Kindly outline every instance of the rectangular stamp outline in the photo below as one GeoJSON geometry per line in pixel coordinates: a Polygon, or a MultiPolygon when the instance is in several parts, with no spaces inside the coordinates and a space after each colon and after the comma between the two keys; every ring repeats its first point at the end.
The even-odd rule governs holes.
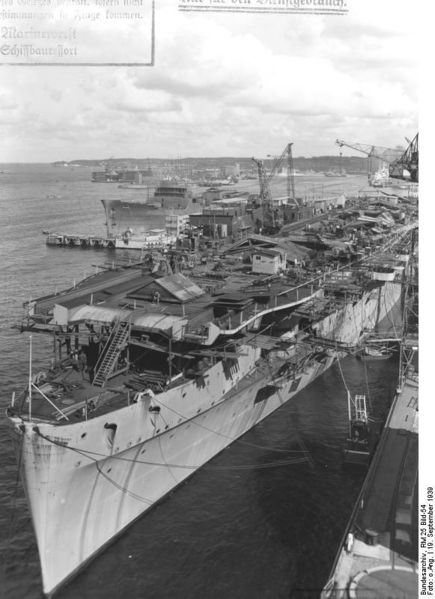
{"type": "Polygon", "coordinates": [[[96,67],[94,66],[111,67],[117,66],[126,67],[151,67],[155,65],[155,0],[152,0],[151,5],[151,57],[150,62],[143,63],[141,62],[134,62],[130,63],[126,62],[109,62],[105,63],[89,62],[67,62],[69,63],[61,62],[0,62],[0,66],[24,66],[28,67],[63,66],[67,67],[88,66],[96,67]]]}

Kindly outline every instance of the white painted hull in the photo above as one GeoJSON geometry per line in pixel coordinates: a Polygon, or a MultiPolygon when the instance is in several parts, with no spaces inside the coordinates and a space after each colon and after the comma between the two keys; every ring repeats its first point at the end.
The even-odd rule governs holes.
{"type": "MultiPolygon", "coordinates": [[[[323,362],[314,362],[294,378],[282,376],[271,381],[271,373],[285,362],[277,356],[268,363],[260,360],[260,349],[245,345],[235,365],[225,369],[222,362],[211,367],[203,381],[190,381],[155,397],[152,402],[161,409],[159,414],[150,413],[148,399],[83,422],[56,426],[46,423],[26,423],[23,435],[23,477],[40,554],[44,592],[50,594],[78,570],[106,544],[172,489],[232,442],[290,399],[327,369],[335,359],[332,355],[324,356],[323,362]],[[257,391],[269,383],[278,387],[269,398],[255,402],[257,391]],[[111,445],[105,424],[117,424],[116,434],[111,445]]],[[[319,329],[324,334],[339,341],[356,342],[362,329],[374,326],[378,315],[381,320],[400,299],[400,285],[386,284],[379,303],[376,289],[356,304],[326,318],[319,329]]]]}

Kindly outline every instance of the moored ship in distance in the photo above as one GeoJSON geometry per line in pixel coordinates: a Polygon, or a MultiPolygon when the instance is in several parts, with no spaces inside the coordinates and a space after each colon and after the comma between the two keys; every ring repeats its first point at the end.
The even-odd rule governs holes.
{"type": "Polygon", "coordinates": [[[369,185],[376,187],[383,187],[388,185],[390,178],[389,171],[387,166],[383,166],[375,172],[369,176],[369,185]]]}
{"type": "Polygon", "coordinates": [[[111,168],[105,168],[105,170],[99,171],[93,171],[91,175],[91,181],[97,183],[105,182],[106,183],[113,183],[121,181],[121,172],[119,169],[111,168]]]}
{"type": "Polygon", "coordinates": [[[336,357],[354,347],[400,304],[403,272],[414,224],[394,224],[380,236],[359,237],[342,264],[334,252],[305,250],[282,238],[250,235],[221,247],[219,256],[187,246],[163,253],[151,252],[141,264],[105,270],[58,294],[38,298],[27,303],[27,315],[21,329],[53,335],[57,360],[47,372],[29,373],[29,386],[14,398],[7,412],[21,447],[21,471],[38,546],[45,594],[51,594],[131,523],[216,454],[289,400],[332,365],[336,357]],[[387,268],[383,258],[387,249],[390,254],[387,268]],[[314,264],[320,257],[323,262],[320,271],[314,264]],[[400,268],[394,269],[393,255],[400,268]]]}
{"type": "Polygon", "coordinates": [[[150,229],[165,226],[165,216],[170,215],[186,215],[194,209],[198,211],[199,199],[195,197],[193,188],[186,184],[172,181],[162,181],[155,189],[153,195],[142,202],[122,200],[102,200],[106,217],[107,237],[123,236],[129,229],[135,235],[141,235],[150,229]]]}
{"type": "Polygon", "coordinates": [[[185,211],[186,209],[191,203],[193,199],[193,194],[191,188],[186,184],[182,182],[173,181],[167,180],[169,181],[162,181],[157,187],[154,193],[153,202],[155,204],[162,210],[180,210],[185,211]]]}
{"type": "Polygon", "coordinates": [[[135,168],[133,169],[125,167],[113,166],[105,165],[105,169],[100,171],[93,171],[91,175],[91,181],[98,183],[98,182],[113,183],[119,182],[125,184],[138,185],[142,185],[146,179],[152,177],[153,173],[150,167],[143,169],[135,168]]]}

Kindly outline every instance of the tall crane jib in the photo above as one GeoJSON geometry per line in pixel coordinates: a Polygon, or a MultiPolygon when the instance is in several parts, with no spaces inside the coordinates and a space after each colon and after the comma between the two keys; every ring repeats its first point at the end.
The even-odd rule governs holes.
{"type": "Polygon", "coordinates": [[[261,210],[261,217],[257,219],[257,228],[263,232],[266,230],[274,229],[276,225],[274,217],[271,194],[263,161],[252,158],[257,166],[258,172],[260,192],[259,193],[259,206],[261,210]]]}
{"type": "Polygon", "coordinates": [[[408,148],[404,151],[398,148],[394,149],[371,145],[352,142],[351,143],[337,139],[336,143],[340,148],[347,147],[367,155],[369,159],[375,158],[388,165],[389,175],[392,178],[396,178],[405,180],[409,180],[413,182],[418,182],[418,133],[409,144],[408,148]]]}
{"type": "Polygon", "coordinates": [[[260,189],[260,203],[262,210],[261,228],[263,232],[268,232],[272,233],[280,228],[284,222],[284,215],[283,204],[291,204],[299,206],[295,196],[294,169],[292,151],[292,143],[288,143],[279,157],[275,159],[269,172],[266,171],[263,161],[253,158],[252,159],[257,166],[260,189]],[[287,167],[287,197],[285,202],[274,202],[272,196],[270,187],[270,183],[275,174],[280,170],[285,162],[287,167]]]}

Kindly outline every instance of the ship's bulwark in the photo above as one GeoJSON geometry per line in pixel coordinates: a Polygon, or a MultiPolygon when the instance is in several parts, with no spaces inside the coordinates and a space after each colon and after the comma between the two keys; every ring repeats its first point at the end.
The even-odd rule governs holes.
{"type": "MultiPolygon", "coordinates": [[[[262,359],[258,348],[247,345],[241,347],[241,354],[229,369],[222,361],[209,369],[202,379],[188,382],[152,398],[147,397],[121,409],[89,420],[63,426],[40,423],[25,423],[23,437],[24,479],[39,550],[45,593],[50,594],[78,570],[106,544],[162,497],[224,448],[294,396],[329,367],[335,359],[333,352],[311,360],[295,378],[289,374],[276,375],[286,362],[281,353],[262,359]],[[266,385],[277,387],[273,393],[257,394],[266,385]],[[150,403],[161,410],[149,412],[150,403]]],[[[363,329],[371,328],[387,316],[400,300],[401,286],[397,283],[386,283],[382,288],[366,292],[358,302],[348,304],[318,323],[318,335],[349,343],[356,343],[363,329]]]]}

